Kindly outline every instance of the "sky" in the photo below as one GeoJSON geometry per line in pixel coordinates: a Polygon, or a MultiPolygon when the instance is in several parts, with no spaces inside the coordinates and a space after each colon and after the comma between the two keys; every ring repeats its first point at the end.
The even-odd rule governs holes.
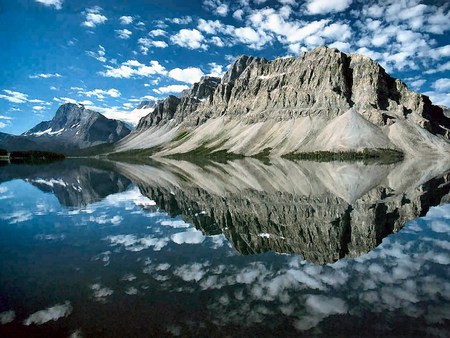
{"type": "Polygon", "coordinates": [[[221,76],[236,57],[243,54],[258,56],[271,60],[280,57],[295,57],[320,45],[335,47],[346,53],[359,53],[370,57],[380,63],[389,74],[404,81],[410,89],[429,95],[434,104],[450,106],[450,1],[389,0],[383,1],[342,0],[237,0],[132,0],[124,1],[102,0],[0,0],[0,126],[0,132],[21,134],[43,120],[50,120],[60,105],[66,102],[78,102],[109,117],[135,124],[139,116],[131,113],[141,100],[161,99],[170,94],[176,95],[204,75],[221,76]]]}

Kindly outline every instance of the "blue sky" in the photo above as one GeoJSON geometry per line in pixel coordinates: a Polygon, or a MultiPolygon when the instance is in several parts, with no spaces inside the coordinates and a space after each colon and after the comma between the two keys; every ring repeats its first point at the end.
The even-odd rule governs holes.
{"type": "Polygon", "coordinates": [[[399,1],[317,0],[245,0],[237,1],[215,0],[130,0],[126,1],[92,0],[0,0],[0,87],[0,131],[16,134],[22,133],[41,121],[51,119],[60,104],[66,102],[79,102],[110,117],[135,123],[138,116],[129,112],[143,99],[160,98],[179,92],[204,75],[221,75],[236,56],[244,53],[269,58],[296,56],[319,45],[333,46],[347,53],[361,53],[378,61],[392,75],[401,79],[412,89],[429,95],[434,103],[450,106],[450,3],[446,1],[428,1],[406,0],[399,1]]]}

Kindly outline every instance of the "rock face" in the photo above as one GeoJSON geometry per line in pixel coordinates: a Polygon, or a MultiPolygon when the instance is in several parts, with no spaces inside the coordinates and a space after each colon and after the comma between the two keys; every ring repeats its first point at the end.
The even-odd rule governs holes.
{"type": "Polygon", "coordinates": [[[360,163],[331,163],[295,162],[279,160],[268,165],[252,158],[202,167],[184,161],[164,160],[168,167],[155,168],[141,165],[117,164],[119,172],[137,184],[143,194],[156,202],[158,206],[173,216],[180,215],[208,235],[223,233],[241,254],[252,254],[270,251],[301,254],[305,259],[321,264],[330,263],[345,257],[359,257],[379,245],[384,237],[401,229],[406,222],[426,213],[430,207],[448,200],[450,189],[449,173],[445,169],[449,163],[424,163],[420,161],[390,165],[364,165],[360,163]]]}
{"type": "Polygon", "coordinates": [[[137,131],[141,131],[153,126],[156,126],[164,124],[174,119],[176,124],[183,122],[184,118],[196,110],[199,104],[214,93],[215,89],[220,81],[219,78],[204,76],[198,83],[194,83],[191,89],[183,93],[182,94],[181,98],[171,95],[157,105],[151,113],[141,119],[136,129],[137,131]]]}
{"type": "MultiPolygon", "coordinates": [[[[358,54],[348,55],[333,48],[319,47],[296,58],[277,59],[272,61],[243,55],[234,62],[213,91],[204,93],[205,100],[192,104],[187,100],[180,102],[175,112],[167,111],[168,119],[160,118],[158,126],[168,129],[174,128],[186,130],[190,133],[180,142],[163,139],[161,155],[188,152],[201,146],[213,149],[248,155],[253,155],[267,148],[271,148],[271,155],[320,150],[345,151],[366,148],[388,148],[400,150],[408,154],[450,152],[450,121],[441,107],[432,105],[428,97],[411,91],[399,80],[390,77],[380,65],[367,57],[358,54]],[[323,141],[332,137],[335,130],[343,129],[343,120],[353,120],[357,125],[334,139],[333,144],[323,141]],[[340,119],[345,113],[351,116],[340,119]],[[367,140],[362,147],[361,139],[367,140]],[[355,141],[344,143],[349,138],[355,141]]],[[[117,149],[130,149],[137,145],[123,140],[117,149]]],[[[150,143],[155,143],[150,132],[145,135],[150,143]]],[[[156,124],[147,124],[138,131],[142,132],[156,124]]],[[[195,84],[187,98],[194,96],[195,84]]]]}
{"type": "Polygon", "coordinates": [[[61,152],[69,152],[73,150],[79,149],[106,143],[112,143],[117,141],[130,133],[130,129],[121,121],[109,119],[97,112],[87,109],[82,104],[77,104],[68,103],[60,106],[56,113],[55,117],[49,121],[43,121],[17,138],[16,142],[10,142],[4,146],[9,150],[45,150],[61,152]],[[24,142],[29,142],[28,146],[24,142]]]}

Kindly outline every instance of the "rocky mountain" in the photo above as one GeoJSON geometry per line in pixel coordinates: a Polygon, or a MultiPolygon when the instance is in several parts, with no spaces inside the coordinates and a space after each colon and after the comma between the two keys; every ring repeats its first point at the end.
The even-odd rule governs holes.
{"type": "Polygon", "coordinates": [[[204,75],[198,83],[194,83],[191,89],[182,93],[181,98],[171,95],[157,104],[155,108],[146,116],[141,118],[136,128],[127,138],[125,143],[132,144],[137,148],[145,148],[153,146],[147,143],[148,137],[153,138],[158,144],[164,138],[170,139],[176,136],[177,131],[170,127],[171,131],[168,135],[164,135],[168,128],[160,128],[163,126],[181,125],[186,117],[187,119],[192,113],[196,111],[200,104],[211,98],[221,79],[204,75]],[[155,135],[152,136],[157,129],[160,137],[154,138],[155,135]]]}
{"type": "Polygon", "coordinates": [[[38,149],[37,143],[25,137],[21,136],[13,135],[5,133],[0,132],[0,148],[10,150],[23,150],[38,149]]]}
{"type": "Polygon", "coordinates": [[[386,148],[402,151],[406,156],[450,154],[450,120],[441,108],[432,104],[428,97],[412,91],[402,82],[389,76],[381,66],[369,58],[358,54],[347,55],[335,49],[321,46],[296,58],[282,58],[271,61],[261,58],[241,56],[231,66],[220,82],[216,81],[198,97],[195,93],[205,84],[195,84],[188,95],[179,99],[170,96],[158,108],[141,120],[137,130],[117,144],[116,151],[157,147],[161,149],[158,156],[191,152],[199,148],[208,149],[212,152],[223,150],[235,154],[255,155],[267,150],[272,156],[315,151],[355,151],[386,148]]]}
{"type": "Polygon", "coordinates": [[[52,120],[42,122],[20,136],[14,136],[0,137],[0,146],[10,150],[44,150],[60,152],[68,152],[79,149],[106,143],[113,143],[124,137],[130,133],[129,127],[121,121],[109,119],[97,112],[87,109],[81,104],[66,103],[60,106],[52,120]]]}
{"type": "Polygon", "coordinates": [[[165,159],[156,167],[123,163],[115,164],[120,173],[138,185],[142,194],[155,201],[159,207],[173,216],[179,215],[208,235],[224,234],[241,254],[252,254],[270,251],[299,254],[307,260],[321,264],[330,263],[345,257],[359,257],[379,245],[384,237],[401,229],[407,221],[426,214],[430,207],[442,203],[448,203],[450,196],[450,179],[447,159],[426,162],[420,159],[412,159],[402,163],[386,165],[330,162],[325,163],[297,162],[273,158],[269,165],[258,160],[248,158],[229,162],[225,164],[211,163],[207,166],[199,166],[189,162],[165,159]]]}

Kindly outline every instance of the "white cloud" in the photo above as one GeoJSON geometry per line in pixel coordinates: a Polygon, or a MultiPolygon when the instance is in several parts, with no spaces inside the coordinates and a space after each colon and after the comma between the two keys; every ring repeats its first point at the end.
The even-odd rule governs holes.
{"type": "Polygon", "coordinates": [[[121,235],[109,236],[105,239],[109,241],[113,247],[117,245],[123,246],[126,250],[136,252],[144,250],[152,247],[154,251],[159,251],[167,245],[170,239],[165,237],[161,238],[157,238],[150,236],[142,237],[140,238],[134,235],[128,234],[126,235],[121,235]]]}
{"type": "Polygon", "coordinates": [[[37,74],[31,75],[28,77],[32,79],[39,78],[47,78],[58,77],[62,77],[62,75],[58,73],[40,73],[42,74],[37,74]]]}
{"type": "Polygon", "coordinates": [[[329,25],[324,28],[320,33],[320,35],[329,39],[332,41],[340,40],[341,41],[345,41],[349,39],[352,35],[351,29],[349,25],[345,23],[341,23],[337,22],[329,25]]]}
{"type": "Polygon", "coordinates": [[[192,17],[188,16],[184,16],[186,17],[177,18],[167,19],[168,21],[172,23],[181,25],[186,24],[188,24],[192,22],[192,17]]]}
{"type": "Polygon", "coordinates": [[[46,6],[52,6],[57,10],[58,10],[62,9],[62,5],[64,0],[34,0],[37,2],[45,5],[46,6]]]}
{"type": "Polygon", "coordinates": [[[116,89],[112,88],[108,90],[96,89],[89,91],[83,92],[85,91],[79,91],[77,92],[81,95],[85,95],[89,97],[95,96],[96,97],[99,99],[104,99],[106,95],[114,98],[120,97],[121,95],[120,91],[116,89]]]}
{"type": "Polygon", "coordinates": [[[178,68],[172,69],[168,74],[168,76],[172,78],[181,82],[192,83],[198,82],[203,75],[204,77],[204,74],[202,70],[198,68],[194,67],[189,67],[184,69],[178,68]]]}
{"type": "Polygon", "coordinates": [[[63,103],[77,103],[77,100],[71,98],[63,97],[58,97],[60,98],[54,97],[53,99],[54,101],[62,104],[63,103]]]}
{"type": "Polygon", "coordinates": [[[241,9],[239,9],[233,12],[233,18],[237,20],[243,20],[244,11],[241,9]]]}
{"type": "Polygon", "coordinates": [[[121,24],[123,25],[127,25],[132,23],[133,21],[133,17],[131,16],[121,16],[119,19],[121,24]]]}
{"type": "Polygon", "coordinates": [[[0,315],[0,324],[3,325],[7,324],[11,322],[15,319],[16,316],[14,311],[10,310],[10,311],[1,312],[0,315]]]}
{"type": "Polygon", "coordinates": [[[182,220],[172,219],[168,220],[164,220],[159,223],[163,226],[167,226],[175,228],[187,228],[191,227],[191,225],[182,220]]]}
{"type": "Polygon", "coordinates": [[[210,71],[208,75],[207,73],[208,76],[219,77],[221,78],[225,72],[225,70],[223,66],[218,64],[214,62],[210,63],[207,65],[210,67],[210,71]]]}
{"type": "Polygon", "coordinates": [[[235,27],[229,25],[225,25],[221,22],[218,20],[208,20],[200,19],[199,18],[197,27],[199,30],[208,34],[213,34],[222,33],[232,35],[234,32],[235,27]]]}
{"type": "Polygon", "coordinates": [[[157,41],[146,38],[139,38],[138,41],[139,46],[140,44],[140,49],[143,54],[146,55],[148,51],[149,47],[163,48],[167,48],[168,46],[168,44],[164,41],[157,41]]]}
{"type": "Polygon", "coordinates": [[[98,25],[103,24],[108,20],[107,17],[101,14],[102,8],[98,6],[94,6],[94,7],[88,9],[84,12],[85,16],[85,21],[81,24],[84,26],[90,28],[94,28],[98,25]]]}
{"type": "Polygon", "coordinates": [[[87,100],[83,100],[81,101],[66,97],[58,97],[60,98],[54,97],[53,100],[61,104],[67,103],[71,103],[75,104],[77,103],[82,104],[88,106],[86,105],[91,105],[93,104],[92,101],[87,100]]]}
{"type": "Polygon", "coordinates": [[[24,320],[23,324],[28,326],[34,324],[40,325],[50,321],[55,321],[61,318],[68,317],[71,313],[73,309],[71,305],[68,301],[63,304],[59,304],[40,311],[34,313],[24,320]]]}
{"type": "Polygon", "coordinates": [[[450,44],[448,45],[447,45],[439,47],[429,50],[429,54],[431,58],[437,60],[444,57],[450,57],[450,44]]]}
{"type": "Polygon", "coordinates": [[[86,53],[87,55],[96,59],[101,62],[106,62],[106,60],[107,60],[105,56],[106,52],[105,48],[101,45],[99,45],[99,48],[97,52],[91,51],[86,51],[86,53]]]}
{"type": "Polygon", "coordinates": [[[227,16],[227,15],[229,11],[229,4],[225,3],[220,0],[204,0],[203,4],[209,9],[213,11],[216,14],[223,17],[227,16]]]}
{"type": "Polygon", "coordinates": [[[365,15],[372,18],[379,18],[383,16],[384,11],[384,7],[381,6],[377,4],[374,4],[369,7],[363,9],[363,11],[364,15],[365,15]]]}
{"type": "Polygon", "coordinates": [[[150,31],[148,34],[153,37],[164,36],[168,35],[167,34],[167,32],[161,29],[157,29],[150,31]]]}
{"type": "Polygon", "coordinates": [[[98,283],[96,283],[90,286],[91,290],[93,290],[93,294],[94,298],[98,301],[104,302],[106,297],[111,296],[114,292],[113,290],[107,287],[105,287],[98,283]]]}
{"type": "Polygon", "coordinates": [[[175,93],[179,93],[190,88],[186,85],[168,85],[170,86],[160,87],[156,89],[153,89],[153,91],[159,94],[175,93]]]}
{"type": "Polygon", "coordinates": [[[104,66],[108,69],[104,72],[100,72],[99,74],[105,77],[122,78],[143,77],[147,77],[158,74],[164,75],[168,74],[163,65],[159,64],[159,62],[154,60],[150,61],[150,65],[146,65],[141,63],[136,60],[128,60],[120,65],[119,67],[115,68],[111,66],[104,66]]]}
{"type": "Polygon", "coordinates": [[[211,36],[210,42],[218,47],[224,47],[225,45],[225,44],[221,38],[217,36],[213,36],[212,38],[211,36]]]}
{"type": "Polygon", "coordinates": [[[440,92],[446,91],[450,90],[450,78],[443,78],[435,81],[432,86],[434,89],[440,92]]]}
{"type": "Polygon", "coordinates": [[[240,27],[235,30],[236,39],[243,43],[248,45],[249,48],[256,49],[261,49],[267,42],[271,40],[271,37],[263,32],[259,31],[259,32],[250,27],[240,27]]]}
{"type": "Polygon", "coordinates": [[[132,32],[130,30],[126,29],[118,29],[120,30],[115,30],[115,31],[117,35],[120,39],[129,39],[132,34],[132,32]]]}
{"type": "Polygon", "coordinates": [[[177,233],[171,236],[171,240],[176,243],[179,244],[198,244],[202,243],[205,239],[206,238],[201,231],[191,228],[185,232],[177,233]]]}
{"type": "Polygon", "coordinates": [[[450,11],[448,11],[448,7],[443,6],[437,10],[431,15],[427,18],[427,23],[424,28],[425,31],[428,32],[436,34],[443,34],[447,31],[450,30],[450,11]],[[444,14],[445,10],[447,10],[446,14],[444,14]]]}
{"type": "Polygon", "coordinates": [[[45,109],[45,107],[43,106],[34,106],[31,108],[35,111],[41,111],[45,109]]]}
{"type": "Polygon", "coordinates": [[[448,61],[443,64],[438,65],[432,69],[430,69],[424,72],[426,74],[433,74],[441,72],[448,71],[450,70],[450,61],[448,61]]]}
{"type": "Polygon", "coordinates": [[[4,99],[12,103],[23,103],[28,102],[28,95],[23,93],[9,90],[2,90],[8,95],[0,94],[0,98],[4,99]]]}
{"type": "Polygon", "coordinates": [[[332,0],[334,1],[326,0],[309,0],[307,6],[308,13],[313,14],[326,14],[334,12],[340,12],[346,10],[351,4],[353,0],[332,0]]]}
{"type": "Polygon", "coordinates": [[[347,53],[351,51],[351,44],[347,42],[335,41],[337,42],[332,43],[328,45],[331,48],[336,48],[342,52],[343,52],[347,53]]]}
{"type": "Polygon", "coordinates": [[[0,122],[0,129],[6,128],[5,127],[9,124],[2,122],[0,122]]]}
{"type": "Polygon", "coordinates": [[[301,27],[290,33],[287,37],[287,41],[290,43],[294,43],[299,42],[303,40],[307,37],[316,33],[323,29],[328,23],[331,20],[327,19],[321,19],[323,20],[315,21],[311,22],[301,27]]]}
{"type": "Polygon", "coordinates": [[[196,29],[181,29],[178,33],[174,35],[170,38],[173,43],[177,45],[191,49],[207,49],[207,45],[203,43],[205,39],[202,33],[196,29]]]}

